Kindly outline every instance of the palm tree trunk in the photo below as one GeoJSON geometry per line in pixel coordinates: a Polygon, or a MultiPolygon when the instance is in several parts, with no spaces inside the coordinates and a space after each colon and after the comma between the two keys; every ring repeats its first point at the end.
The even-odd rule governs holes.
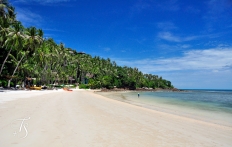
{"type": "Polygon", "coordinates": [[[1,67],[0,72],[0,77],[2,72],[2,71],[7,60],[9,56],[12,49],[13,48],[11,48],[6,57],[1,67]]]}
{"type": "Polygon", "coordinates": [[[16,67],[11,77],[8,81],[8,89],[10,87],[10,83],[12,79],[12,78],[14,75],[19,66],[19,65],[25,56],[27,54],[25,53],[21,58],[19,62],[18,62],[16,67]]]}

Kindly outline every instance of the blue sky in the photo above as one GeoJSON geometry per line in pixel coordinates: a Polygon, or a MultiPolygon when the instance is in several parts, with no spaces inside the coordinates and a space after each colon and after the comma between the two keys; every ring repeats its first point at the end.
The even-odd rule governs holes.
{"type": "Polygon", "coordinates": [[[178,88],[221,89],[232,89],[232,0],[196,0],[192,1],[184,0],[42,0],[8,0],[16,9],[17,15],[17,19],[21,21],[23,25],[28,27],[33,26],[43,29],[45,37],[51,37],[58,43],[63,42],[65,46],[76,50],[85,52],[93,56],[98,56],[111,59],[121,66],[138,67],[143,73],[149,73],[161,76],[166,79],[171,81],[174,86],[178,88]]]}

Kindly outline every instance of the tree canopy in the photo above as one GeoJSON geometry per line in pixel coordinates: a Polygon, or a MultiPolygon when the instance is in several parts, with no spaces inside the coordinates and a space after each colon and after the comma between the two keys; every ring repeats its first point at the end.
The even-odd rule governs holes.
{"type": "Polygon", "coordinates": [[[9,4],[7,0],[1,0],[0,3],[0,52],[1,50],[0,59],[0,86],[9,87],[17,84],[21,84],[25,79],[27,77],[36,77],[36,84],[51,84],[55,83],[62,84],[72,84],[77,83],[82,84],[82,87],[91,88],[106,88],[111,89],[116,87],[121,88],[133,89],[145,87],[150,88],[173,88],[171,82],[162,78],[157,75],[145,74],[138,70],[138,68],[126,67],[118,66],[115,62],[108,59],[101,58],[98,56],[93,57],[90,55],[65,47],[63,43],[58,44],[51,38],[47,39],[43,38],[43,31],[34,27],[25,28],[20,22],[16,20],[16,15],[13,7],[9,4]]]}

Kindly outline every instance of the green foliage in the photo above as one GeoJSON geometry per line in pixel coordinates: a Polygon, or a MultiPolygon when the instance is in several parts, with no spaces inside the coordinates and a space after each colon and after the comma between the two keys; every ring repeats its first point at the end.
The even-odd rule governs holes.
{"type": "Polygon", "coordinates": [[[89,87],[89,88],[93,89],[97,89],[101,88],[101,84],[100,81],[93,79],[89,79],[89,85],[88,83],[89,87]]]}
{"type": "Polygon", "coordinates": [[[89,89],[90,88],[88,84],[80,84],[79,87],[79,89],[89,89]]]}
{"type": "Polygon", "coordinates": [[[108,75],[104,75],[106,76],[103,76],[101,80],[102,82],[102,87],[104,87],[108,89],[112,89],[113,87],[112,88],[112,83],[113,81],[112,76],[108,75]]]}
{"type": "Polygon", "coordinates": [[[7,87],[7,81],[5,80],[0,80],[0,87],[7,87]]]}
{"type": "Polygon", "coordinates": [[[136,68],[118,66],[115,62],[109,59],[104,59],[97,56],[93,57],[90,55],[67,48],[63,43],[57,44],[55,42],[52,38],[46,39],[43,38],[43,31],[34,27],[24,28],[20,22],[16,20],[16,15],[14,12],[14,8],[6,2],[4,5],[11,10],[5,9],[0,16],[0,48],[1,52],[0,59],[0,63],[1,67],[0,74],[1,85],[7,86],[7,81],[4,79],[15,81],[24,81],[26,77],[32,77],[37,79],[34,84],[49,85],[53,85],[54,83],[71,85],[79,82],[79,88],[86,89],[94,89],[103,88],[112,89],[115,87],[120,88],[133,89],[145,87],[150,88],[173,88],[170,81],[163,79],[157,75],[148,74],[144,74],[136,68]]]}

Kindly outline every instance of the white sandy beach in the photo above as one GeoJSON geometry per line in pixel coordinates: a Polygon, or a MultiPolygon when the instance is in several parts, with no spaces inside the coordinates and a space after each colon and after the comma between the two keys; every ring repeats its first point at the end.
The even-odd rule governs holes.
{"type": "Polygon", "coordinates": [[[199,147],[204,146],[211,147],[216,146],[228,147],[232,146],[232,128],[224,126],[184,117],[148,109],[132,105],[100,96],[90,91],[82,90],[75,90],[70,92],[59,90],[57,91],[29,91],[7,92],[0,92],[0,147],[40,147],[44,146],[49,147],[101,147],[118,146],[122,147],[126,146],[131,147],[158,147],[162,146],[169,147],[178,146],[199,147]]]}

